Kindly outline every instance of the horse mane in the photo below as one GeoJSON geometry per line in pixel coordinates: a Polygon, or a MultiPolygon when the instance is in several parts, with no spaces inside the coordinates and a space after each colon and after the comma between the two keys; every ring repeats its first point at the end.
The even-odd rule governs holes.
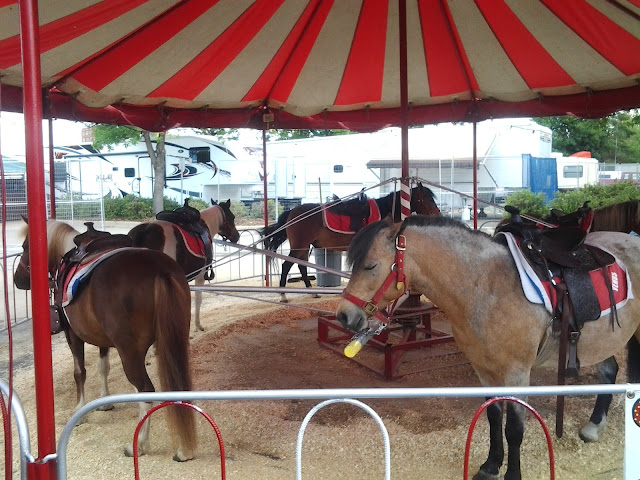
{"type": "Polygon", "coordinates": [[[356,233],[349,247],[347,254],[347,264],[352,267],[353,270],[360,270],[368,252],[374,240],[381,230],[391,225],[391,222],[387,219],[379,221],[374,222],[366,226],[356,233]]]}
{"type": "Polygon", "coordinates": [[[47,221],[47,236],[48,256],[51,261],[58,261],[66,252],[75,247],[73,240],[74,236],[80,235],[78,231],[68,224],[63,222],[51,219],[47,221]]]}

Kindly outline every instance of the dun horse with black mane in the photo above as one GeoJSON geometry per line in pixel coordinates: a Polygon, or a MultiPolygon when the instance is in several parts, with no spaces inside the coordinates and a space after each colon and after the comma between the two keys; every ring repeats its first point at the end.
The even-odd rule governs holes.
{"type": "MultiPolygon", "coordinates": [[[[67,340],[74,358],[74,376],[76,384],[78,409],[85,404],[84,386],[86,378],[84,344],[88,343],[100,347],[100,369],[104,382],[101,394],[107,394],[106,379],[109,364],[103,362],[109,347],[115,347],[120,356],[127,379],[140,392],[154,392],[154,386],[145,368],[145,359],[148,349],[155,343],[159,377],[162,389],[166,391],[187,391],[192,389],[189,355],[190,291],[184,273],[173,259],[161,252],[138,248],[121,248],[96,254],[101,257],[89,275],[75,284],[76,288],[63,288],[68,297],[63,304],[68,323],[63,325],[67,340]]],[[[174,460],[185,461],[194,457],[196,445],[195,417],[192,408],[168,407],[167,420],[177,448],[174,460]]],[[[61,259],[76,247],[74,240],[81,234],[66,223],[49,219],[47,223],[47,248],[49,272],[55,279],[61,259]]],[[[13,280],[19,289],[31,289],[28,232],[23,243],[23,252],[13,280]]],[[[139,433],[139,454],[149,452],[149,418],[139,433]]],[[[140,419],[149,411],[150,404],[140,403],[140,419]]],[[[78,264],[71,281],[78,278],[74,275],[86,264],[78,264]]],[[[124,453],[131,456],[133,451],[130,444],[124,453]]]]}
{"type": "MultiPolygon", "coordinates": [[[[545,305],[531,302],[525,295],[516,263],[508,245],[483,233],[471,230],[459,222],[443,217],[416,216],[395,225],[380,221],[367,226],[356,235],[349,249],[348,260],[353,265],[352,274],[336,313],[337,319],[349,330],[360,332],[370,327],[370,318],[408,290],[425,295],[444,312],[451,325],[456,343],[471,363],[483,386],[528,386],[533,365],[558,365],[560,342],[554,332],[554,318],[545,305]]],[[[626,289],[627,297],[607,310],[608,295],[598,318],[583,324],[577,346],[577,351],[581,365],[596,365],[602,383],[615,383],[618,367],[614,355],[628,345],[628,381],[640,382],[640,300],[632,298],[631,286],[640,284],[640,238],[619,232],[596,232],[586,235],[585,244],[599,247],[618,259],[599,278],[605,283],[608,276],[617,297],[626,289]]],[[[504,457],[502,417],[504,407],[496,402],[487,409],[490,431],[489,455],[473,479],[498,480],[504,457]]],[[[520,480],[520,447],[524,432],[524,407],[509,402],[506,407],[506,424],[504,432],[508,447],[507,466],[504,479],[520,480]]],[[[599,395],[589,421],[579,434],[586,441],[597,441],[605,422],[612,395],[599,395]]]]}
{"type": "MultiPolygon", "coordinates": [[[[266,249],[274,251],[288,239],[290,248],[289,256],[308,262],[311,246],[341,251],[346,250],[354,237],[355,232],[364,224],[366,224],[369,216],[374,214],[373,209],[377,208],[378,212],[376,220],[392,215],[395,221],[401,221],[400,192],[392,192],[384,197],[368,201],[355,199],[339,204],[322,205],[318,204],[304,204],[284,212],[280,215],[276,224],[269,225],[260,231],[266,249]],[[337,229],[328,225],[327,217],[330,213],[339,210],[340,214],[351,217],[344,229],[337,229]]],[[[423,215],[435,215],[440,213],[431,190],[420,183],[411,190],[411,211],[423,215]]],[[[285,287],[288,274],[294,263],[290,261],[283,262],[279,287],[285,287]]],[[[306,265],[297,264],[307,289],[311,287],[306,265]]],[[[286,294],[281,293],[281,302],[287,302],[286,294]]]]}

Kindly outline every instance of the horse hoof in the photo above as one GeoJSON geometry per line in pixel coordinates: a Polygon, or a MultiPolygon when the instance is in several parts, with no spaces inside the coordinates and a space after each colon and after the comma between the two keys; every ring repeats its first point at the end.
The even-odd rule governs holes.
{"type": "Polygon", "coordinates": [[[313,293],[312,298],[320,298],[320,295],[318,294],[314,294],[313,293]]]}
{"type": "Polygon", "coordinates": [[[500,480],[500,476],[488,473],[481,470],[479,470],[472,478],[472,480],[500,480]]]}
{"type": "Polygon", "coordinates": [[[289,303],[289,300],[285,298],[284,298],[280,300],[280,303],[289,303]]]}
{"type": "Polygon", "coordinates": [[[104,405],[97,408],[96,410],[101,411],[110,411],[114,409],[114,405],[112,404],[106,404],[108,405],[104,405]]]}
{"type": "MultiPolygon", "coordinates": [[[[124,450],[124,455],[127,457],[133,457],[133,447],[132,445],[128,445],[124,450]]],[[[146,452],[139,444],[138,446],[138,456],[143,456],[146,452]]]]}
{"type": "Polygon", "coordinates": [[[180,450],[173,456],[173,460],[177,462],[185,462],[191,460],[196,457],[192,454],[188,455],[183,454],[180,450]]]}
{"type": "Polygon", "coordinates": [[[603,418],[600,424],[597,425],[590,421],[580,430],[579,437],[586,443],[597,442],[599,439],[599,435],[606,423],[606,418],[603,418]]]}

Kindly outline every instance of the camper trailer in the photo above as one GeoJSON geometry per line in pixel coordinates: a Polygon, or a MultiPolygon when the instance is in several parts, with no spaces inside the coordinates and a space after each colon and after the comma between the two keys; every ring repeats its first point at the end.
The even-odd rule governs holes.
{"type": "MultiPolygon", "coordinates": [[[[566,180],[570,180],[571,170],[589,172],[594,159],[571,157],[571,163],[560,162],[552,153],[551,130],[528,119],[502,119],[477,123],[476,147],[477,185],[480,200],[501,204],[510,192],[525,188],[544,192],[550,199],[559,188],[571,188],[566,180]]],[[[474,170],[472,124],[455,124],[448,123],[409,129],[409,160],[410,174],[469,196],[473,194],[474,170]]],[[[395,142],[392,148],[378,151],[367,164],[369,168],[377,170],[381,180],[401,176],[401,167],[399,143],[395,142]]],[[[445,210],[461,208],[469,203],[470,199],[447,190],[434,187],[445,210]]],[[[579,177],[580,185],[596,182],[590,177],[579,177]]],[[[572,178],[572,185],[576,184],[576,178],[572,178]]]]}
{"type": "MultiPolygon", "coordinates": [[[[371,134],[351,134],[309,138],[305,139],[272,141],[266,144],[267,167],[267,193],[269,198],[276,198],[283,203],[323,203],[332,199],[336,196],[342,198],[356,193],[367,188],[367,195],[373,198],[379,197],[379,188],[374,188],[379,182],[379,178],[366,165],[368,159],[384,142],[389,133],[383,131],[371,134]]],[[[262,145],[253,147],[253,153],[262,159],[262,145]]]]}
{"type": "MultiPolygon", "coordinates": [[[[212,199],[254,197],[253,189],[261,186],[259,163],[240,158],[223,144],[205,136],[184,136],[175,138],[167,138],[165,142],[166,154],[166,171],[165,196],[181,202],[188,197],[207,200],[212,199]]],[[[114,146],[113,150],[98,152],[88,143],[70,146],[53,147],[56,160],[56,191],[60,194],[67,192],[81,192],[83,197],[112,195],[117,196],[132,194],[151,199],[153,192],[153,171],[150,158],[144,143],[114,146]]]]}
{"type": "Polygon", "coordinates": [[[566,158],[559,153],[556,157],[558,181],[558,191],[565,191],[578,189],[588,185],[594,185],[598,183],[599,176],[599,161],[589,156],[577,156],[571,155],[566,158]]]}

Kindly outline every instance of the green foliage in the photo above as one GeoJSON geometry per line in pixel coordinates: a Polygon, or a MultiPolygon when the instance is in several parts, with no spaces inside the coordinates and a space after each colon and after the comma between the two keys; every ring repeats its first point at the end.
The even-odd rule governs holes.
{"type": "Polygon", "coordinates": [[[210,207],[212,205],[201,199],[197,198],[192,198],[190,197],[188,201],[189,206],[190,206],[200,211],[210,207]]]}
{"type": "Polygon", "coordinates": [[[249,212],[249,210],[244,203],[240,201],[232,200],[231,202],[230,209],[233,214],[238,218],[247,217],[249,212]]]}
{"type": "Polygon", "coordinates": [[[618,182],[608,185],[590,185],[578,190],[561,193],[551,202],[551,207],[567,213],[573,212],[583,205],[585,201],[590,201],[589,205],[593,208],[597,208],[627,201],[633,199],[640,199],[640,190],[636,185],[631,182],[618,182]]]}
{"type": "Polygon", "coordinates": [[[194,130],[198,133],[204,135],[215,136],[219,141],[230,140],[238,140],[239,136],[238,129],[232,128],[199,128],[194,130]]]}
{"type": "Polygon", "coordinates": [[[533,119],[538,123],[552,129],[552,143],[554,151],[562,152],[566,156],[581,151],[590,151],[592,156],[603,162],[632,163],[640,161],[640,113],[633,111],[621,111],[606,117],[595,119],[582,119],[570,116],[538,118],[533,119]]]}
{"type": "Polygon", "coordinates": [[[105,146],[109,151],[113,150],[113,146],[121,143],[127,146],[136,144],[142,140],[142,133],[140,129],[134,127],[113,125],[96,124],[93,128],[93,134],[94,138],[93,145],[97,150],[102,150],[105,146]]]}
{"type": "MultiPolygon", "coordinates": [[[[152,219],[153,217],[152,199],[138,197],[134,195],[127,195],[121,198],[104,198],[104,212],[106,220],[115,220],[142,221],[152,219]]],[[[178,202],[165,197],[163,204],[164,210],[173,210],[181,206],[178,202]]]]}
{"type": "MultiPolygon", "coordinates": [[[[541,193],[535,194],[528,190],[519,190],[508,195],[504,204],[518,208],[521,213],[526,213],[534,215],[547,215],[549,212],[549,208],[546,204],[545,194],[541,193]]],[[[509,217],[509,214],[505,212],[505,217],[509,217]]]]}
{"type": "MultiPolygon", "coordinates": [[[[261,200],[260,202],[253,202],[248,216],[254,218],[264,218],[264,204],[261,200]]],[[[275,211],[275,200],[267,200],[268,218],[275,218],[276,214],[275,211]]],[[[278,202],[278,215],[283,212],[283,207],[278,202]]]]}
{"type": "Polygon", "coordinates": [[[330,136],[352,134],[353,132],[346,130],[335,129],[323,130],[292,130],[278,129],[269,131],[269,140],[282,140],[301,139],[325,136],[330,136]]]}

